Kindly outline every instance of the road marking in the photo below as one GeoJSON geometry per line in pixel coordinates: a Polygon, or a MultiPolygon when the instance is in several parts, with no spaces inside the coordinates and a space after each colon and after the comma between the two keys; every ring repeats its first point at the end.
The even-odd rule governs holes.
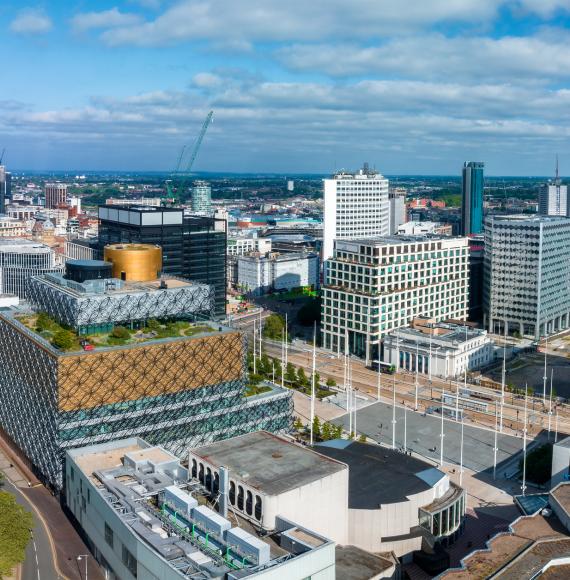
{"type": "Polygon", "coordinates": [[[41,580],[40,573],[38,556],[36,543],[34,538],[33,533],[31,533],[32,537],[32,541],[33,545],[35,558],[37,569],[37,574],[38,580],[41,580]]]}

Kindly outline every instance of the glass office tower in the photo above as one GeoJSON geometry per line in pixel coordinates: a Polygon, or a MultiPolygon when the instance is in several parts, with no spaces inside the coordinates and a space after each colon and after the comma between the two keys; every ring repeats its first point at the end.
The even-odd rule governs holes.
{"type": "Polygon", "coordinates": [[[482,234],[483,230],[483,203],[484,181],[484,162],[465,162],[462,172],[462,235],[482,234]]]}

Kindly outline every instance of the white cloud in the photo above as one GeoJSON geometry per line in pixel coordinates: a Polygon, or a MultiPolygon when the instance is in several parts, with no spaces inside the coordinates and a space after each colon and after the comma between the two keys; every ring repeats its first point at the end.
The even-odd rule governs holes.
{"type": "Polygon", "coordinates": [[[74,30],[79,31],[84,31],[92,29],[109,29],[117,27],[131,26],[140,24],[142,19],[139,15],[131,13],[123,13],[116,7],[105,11],[81,13],[76,15],[71,19],[71,23],[74,30]]]}
{"type": "Polygon", "coordinates": [[[14,20],[10,24],[10,30],[13,32],[23,34],[42,34],[50,31],[54,25],[51,20],[41,9],[27,8],[20,11],[14,20]]]}
{"type": "Polygon", "coordinates": [[[570,77],[570,35],[566,31],[558,30],[553,33],[532,37],[505,37],[501,38],[473,37],[448,38],[442,35],[420,35],[408,38],[393,39],[380,45],[364,47],[356,44],[339,43],[333,44],[298,44],[278,50],[276,54],[280,61],[292,70],[320,72],[333,76],[351,76],[393,74],[414,78],[477,79],[479,83],[484,79],[520,80],[521,75],[534,82],[552,78],[559,79],[570,77]]]}

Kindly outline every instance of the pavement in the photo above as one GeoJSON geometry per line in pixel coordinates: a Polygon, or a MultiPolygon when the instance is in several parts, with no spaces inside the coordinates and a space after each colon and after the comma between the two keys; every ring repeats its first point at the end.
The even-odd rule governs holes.
{"type": "MultiPolygon", "coordinates": [[[[85,580],[85,568],[83,562],[77,562],[77,556],[91,553],[63,511],[59,502],[45,487],[38,483],[34,475],[19,458],[16,452],[8,446],[6,440],[0,439],[0,470],[6,475],[4,489],[16,496],[16,501],[32,514],[34,522],[31,540],[26,548],[25,559],[20,568],[20,579],[25,580],[85,580]]],[[[90,554],[87,560],[88,568],[88,576],[90,580],[103,580],[104,576],[94,558],[90,554]]]]}
{"type": "MultiPolygon", "coordinates": [[[[396,448],[403,448],[405,439],[404,430],[405,423],[407,428],[407,448],[439,464],[441,449],[441,417],[437,415],[426,415],[408,410],[404,422],[404,408],[396,405],[396,448]]],[[[464,423],[463,465],[476,472],[492,470],[494,461],[494,431],[474,426],[464,423]]],[[[392,406],[382,402],[368,405],[356,413],[356,434],[365,434],[369,439],[392,446],[392,406]]],[[[453,463],[459,465],[460,461],[461,435],[461,424],[449,419],[444,419],[443,457],[445,464],[453,463]]],[[[499,433],[497,439],[497,464],[500,469],[502,461],[507,463],[522,450],[523,442],[521,438],[499,433]]],[[[342,423],[347,431],[349,423],[348,413],[332,422],[336,424],[342,423]]]]}

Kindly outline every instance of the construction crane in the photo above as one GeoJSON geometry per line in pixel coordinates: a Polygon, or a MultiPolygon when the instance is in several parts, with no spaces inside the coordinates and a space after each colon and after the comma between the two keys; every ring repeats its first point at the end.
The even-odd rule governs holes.
{"type": "Polygon", "coordinates": [[[2,165],[2,163],[6,150],[6,148],[4,148],[3,147],[2,152],[0,156],[0,165],[2,165]]]}
{"type": "Polygon", "coordinates": [[[192,149],[185,168],[181,173],[180,169],[184,156],[188,149],[186,145],[184,145],[179,155],[175,171],[173,173],[173,178],[178,175],[182,176],[176,187],[176,191],[173,190],[173,180],[168,180],[166,183],[167,192],[169,197],[173,199],[173,203],[179,201],[184,188],[190,176],[190,173],[209,125],[213,122],[213,116],[214,112],[210,111],[206,117],[199,134],[192,149]]]}

